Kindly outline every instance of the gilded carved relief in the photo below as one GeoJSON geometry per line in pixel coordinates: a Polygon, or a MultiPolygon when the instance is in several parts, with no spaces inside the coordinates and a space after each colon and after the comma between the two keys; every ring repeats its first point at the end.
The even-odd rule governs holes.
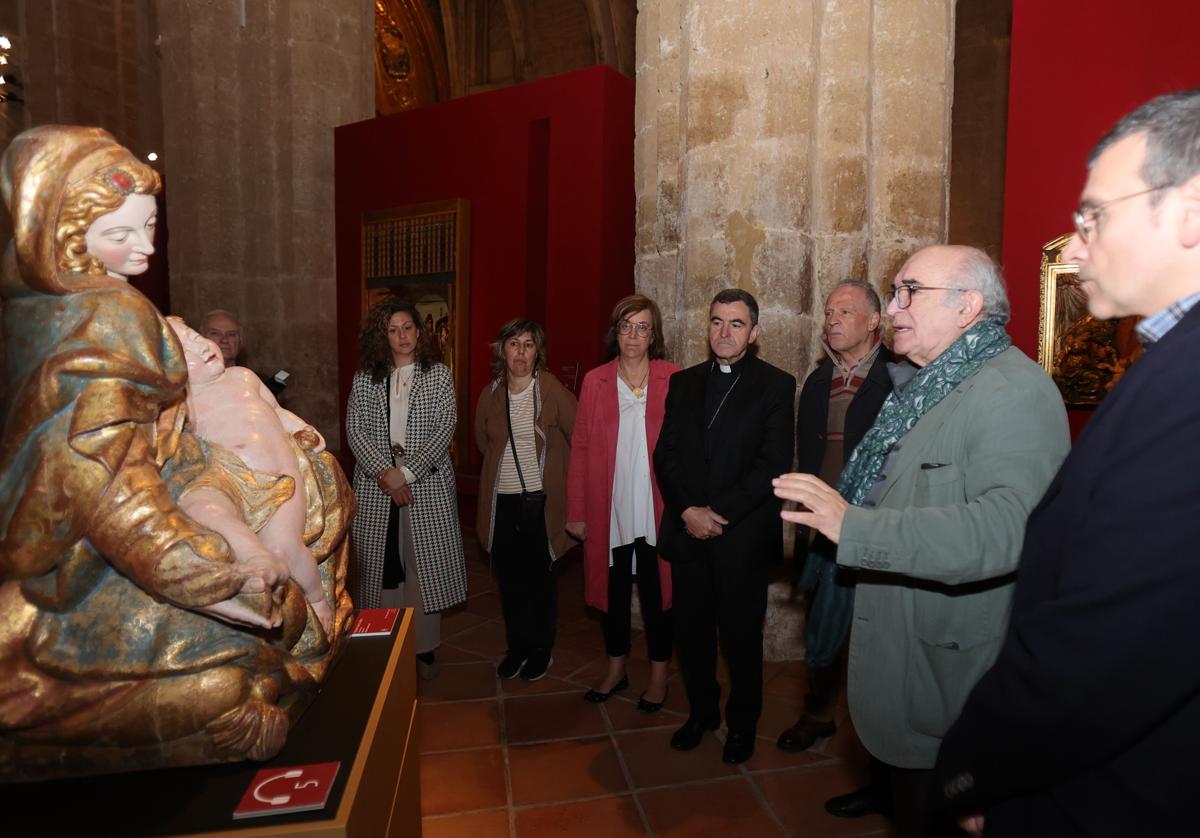
{"type": "Polygon", "coordinates": [[[375,47],[376,89],[376,111],[379,116],[432,104],[447,98],[448,86],[445,54],[438,31],[426,7],[417,0],[376,0],[376,34],[375,47]]]}
{"type": "Polygon", "coordinates": [[[1041,306],[1039,322],[1039,362],[1059,387],[1066,404],[1073,406],[1092,406],[1100,402],[1140,353],[1141,347],[1133,331],[1139,318],[1128,317],[1117,320],[1099,320],[1088,313],[1085,295],[1079,285],[1078,266],[1063,261],[1062,254],[1072,235],[1068,234],[1044,244],[1041,269],[1041,306]]]}
{"type": "MultiPolygon", "coordinates": [[[[264,491],[212,491],[240,458],[200,439],[184,393],[192,382],[182,346],[161,314],[126,279],[146,270],[153,239],[159,176],[102,129],[47,125],[21,133],[0,157],[0,189],[15,229],[0,270],[7,389],[0,442],[0,782],[273,757],[282,747],[289,729],[324,677],[343,642],[353,607],[345,588],[354,497],[336,461],[318,445],[298,442],[288,455],[304,478],[304,505],[287,507],[303,549],[311,600],[263,548],[244,550],[190,516],[188,491],[209,486],[205,505],[221,508],[228,533],[244,530],[245,544],[255,538],[300,491],[294,478],[258,473],[248,479],[264,491]]],[[[204,360],[216,372],[217,349],[210,343],[204,360]]]]}

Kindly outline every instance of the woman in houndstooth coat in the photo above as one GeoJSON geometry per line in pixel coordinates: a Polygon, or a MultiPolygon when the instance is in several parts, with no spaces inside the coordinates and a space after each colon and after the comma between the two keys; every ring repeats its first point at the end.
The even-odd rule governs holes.
{"type": "Polygon", "coordinates": [[[431,341],[414,306],[394,296],[371,307],[360,335],[360,368],[354,377],[346,414],[347,438],[356,459],[353,484],[359,508],[351,528],[358,580],[355,602],[360,607],[411,607],[416,612],[416,648],[421,674],[428,678],[436,674],[433,652],[440,642],[440,612],[466,599],[466,569],[458,515],[455,477],[448,452],[457,421],[454,385],[448,367],[434,361],[431,341]]]}

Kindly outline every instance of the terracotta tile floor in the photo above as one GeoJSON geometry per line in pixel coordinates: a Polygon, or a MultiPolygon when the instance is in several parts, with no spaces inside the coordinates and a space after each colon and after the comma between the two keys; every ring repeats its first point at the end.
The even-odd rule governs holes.
{"type": "Polygon", "coordinates": [[[549,676],[538,682],[500,681],[494,671],[506,648],[495,582],[471,532],[466,532],[471,599],[443,616],[442,674],[419,685],[419,706],[423,832],[426,838],[541,836],[746,836],[890,836],[888,824],[878,816],[849,821],[828,816],[821,807],[826,798],[858,788],[866,774],[866,757],[843,710],[838,735],[801,754],[786,754],[773,746],[778,732],[794,721],[805,678],[800,662],[766,665],[764,707],[755,755],[743,766],[729,767],[720,760],[724,729],[689,753],[672,751],[669,736],[687,716],[686,694],[676,666],[672,665],[666,707],[654,716],[637,712],[636,699],[647,680],[644,641],[636,632],[628,667],[632,686],[600,706],[583,702],[583,692],[602,678],[606,662],[599,618],[583,606],[581,560],[577,550],[563,559],[560,568],[558,637],[549,676]]]}

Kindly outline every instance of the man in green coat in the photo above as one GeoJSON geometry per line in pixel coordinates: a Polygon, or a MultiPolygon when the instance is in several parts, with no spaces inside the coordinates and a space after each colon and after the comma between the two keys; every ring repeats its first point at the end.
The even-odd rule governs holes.
{"type": "Polygon", "coordinates": [[[857,732],[877,763],[876,775],[888,782],[899,836],[949,835],[953,824],[932,822],[926,809],[927,789],[941,739],[957,716],[970,690],[995,659],[1003,638],[1027,516],[1045,490],[1070,446],[1062,398],[1047,375],[1012,345],[1003,329],[1010,312],[1003,281],[989,257],[972,247],[933,246],[914,254],[896,275],[887,308],[894,330],[894,351],[909,361],[889,368],[895,388],[846,467],[836,490],[809,474],[789,474],[776,479],[776,495],[800,504],[800,511],[782,513],[785,519],[816,528],[837,545],[837,564],[859,571],[849,656],[849,705],[857,732]]]}

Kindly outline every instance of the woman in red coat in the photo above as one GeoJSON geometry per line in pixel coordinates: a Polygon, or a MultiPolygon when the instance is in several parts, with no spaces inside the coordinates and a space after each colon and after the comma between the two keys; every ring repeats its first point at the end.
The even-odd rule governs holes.
{"type": "Polygon", "coordinates": [[[637,706],[645,713],[660,710],[667,694],[667,666],[672,649],[670,568],[655,550],[663,503],[655,480],[652,457],[662,424],[669,377],[680,368],[664,360],[661,313],[652,299],[636,294],[619,301],[613,312],[606,342],[615,359],[588,372],[584,378],[572,443],[568,485],[567,532],[584,543],[585,593],[587,603],[604,612],[604,632],[610,669],[598,688],[587,691],[586,700],[599,704],[630,685],[624,664],[630,648],[630,602],[633,580],[636,575],[650,663],[650,681],[637,706]]]}

